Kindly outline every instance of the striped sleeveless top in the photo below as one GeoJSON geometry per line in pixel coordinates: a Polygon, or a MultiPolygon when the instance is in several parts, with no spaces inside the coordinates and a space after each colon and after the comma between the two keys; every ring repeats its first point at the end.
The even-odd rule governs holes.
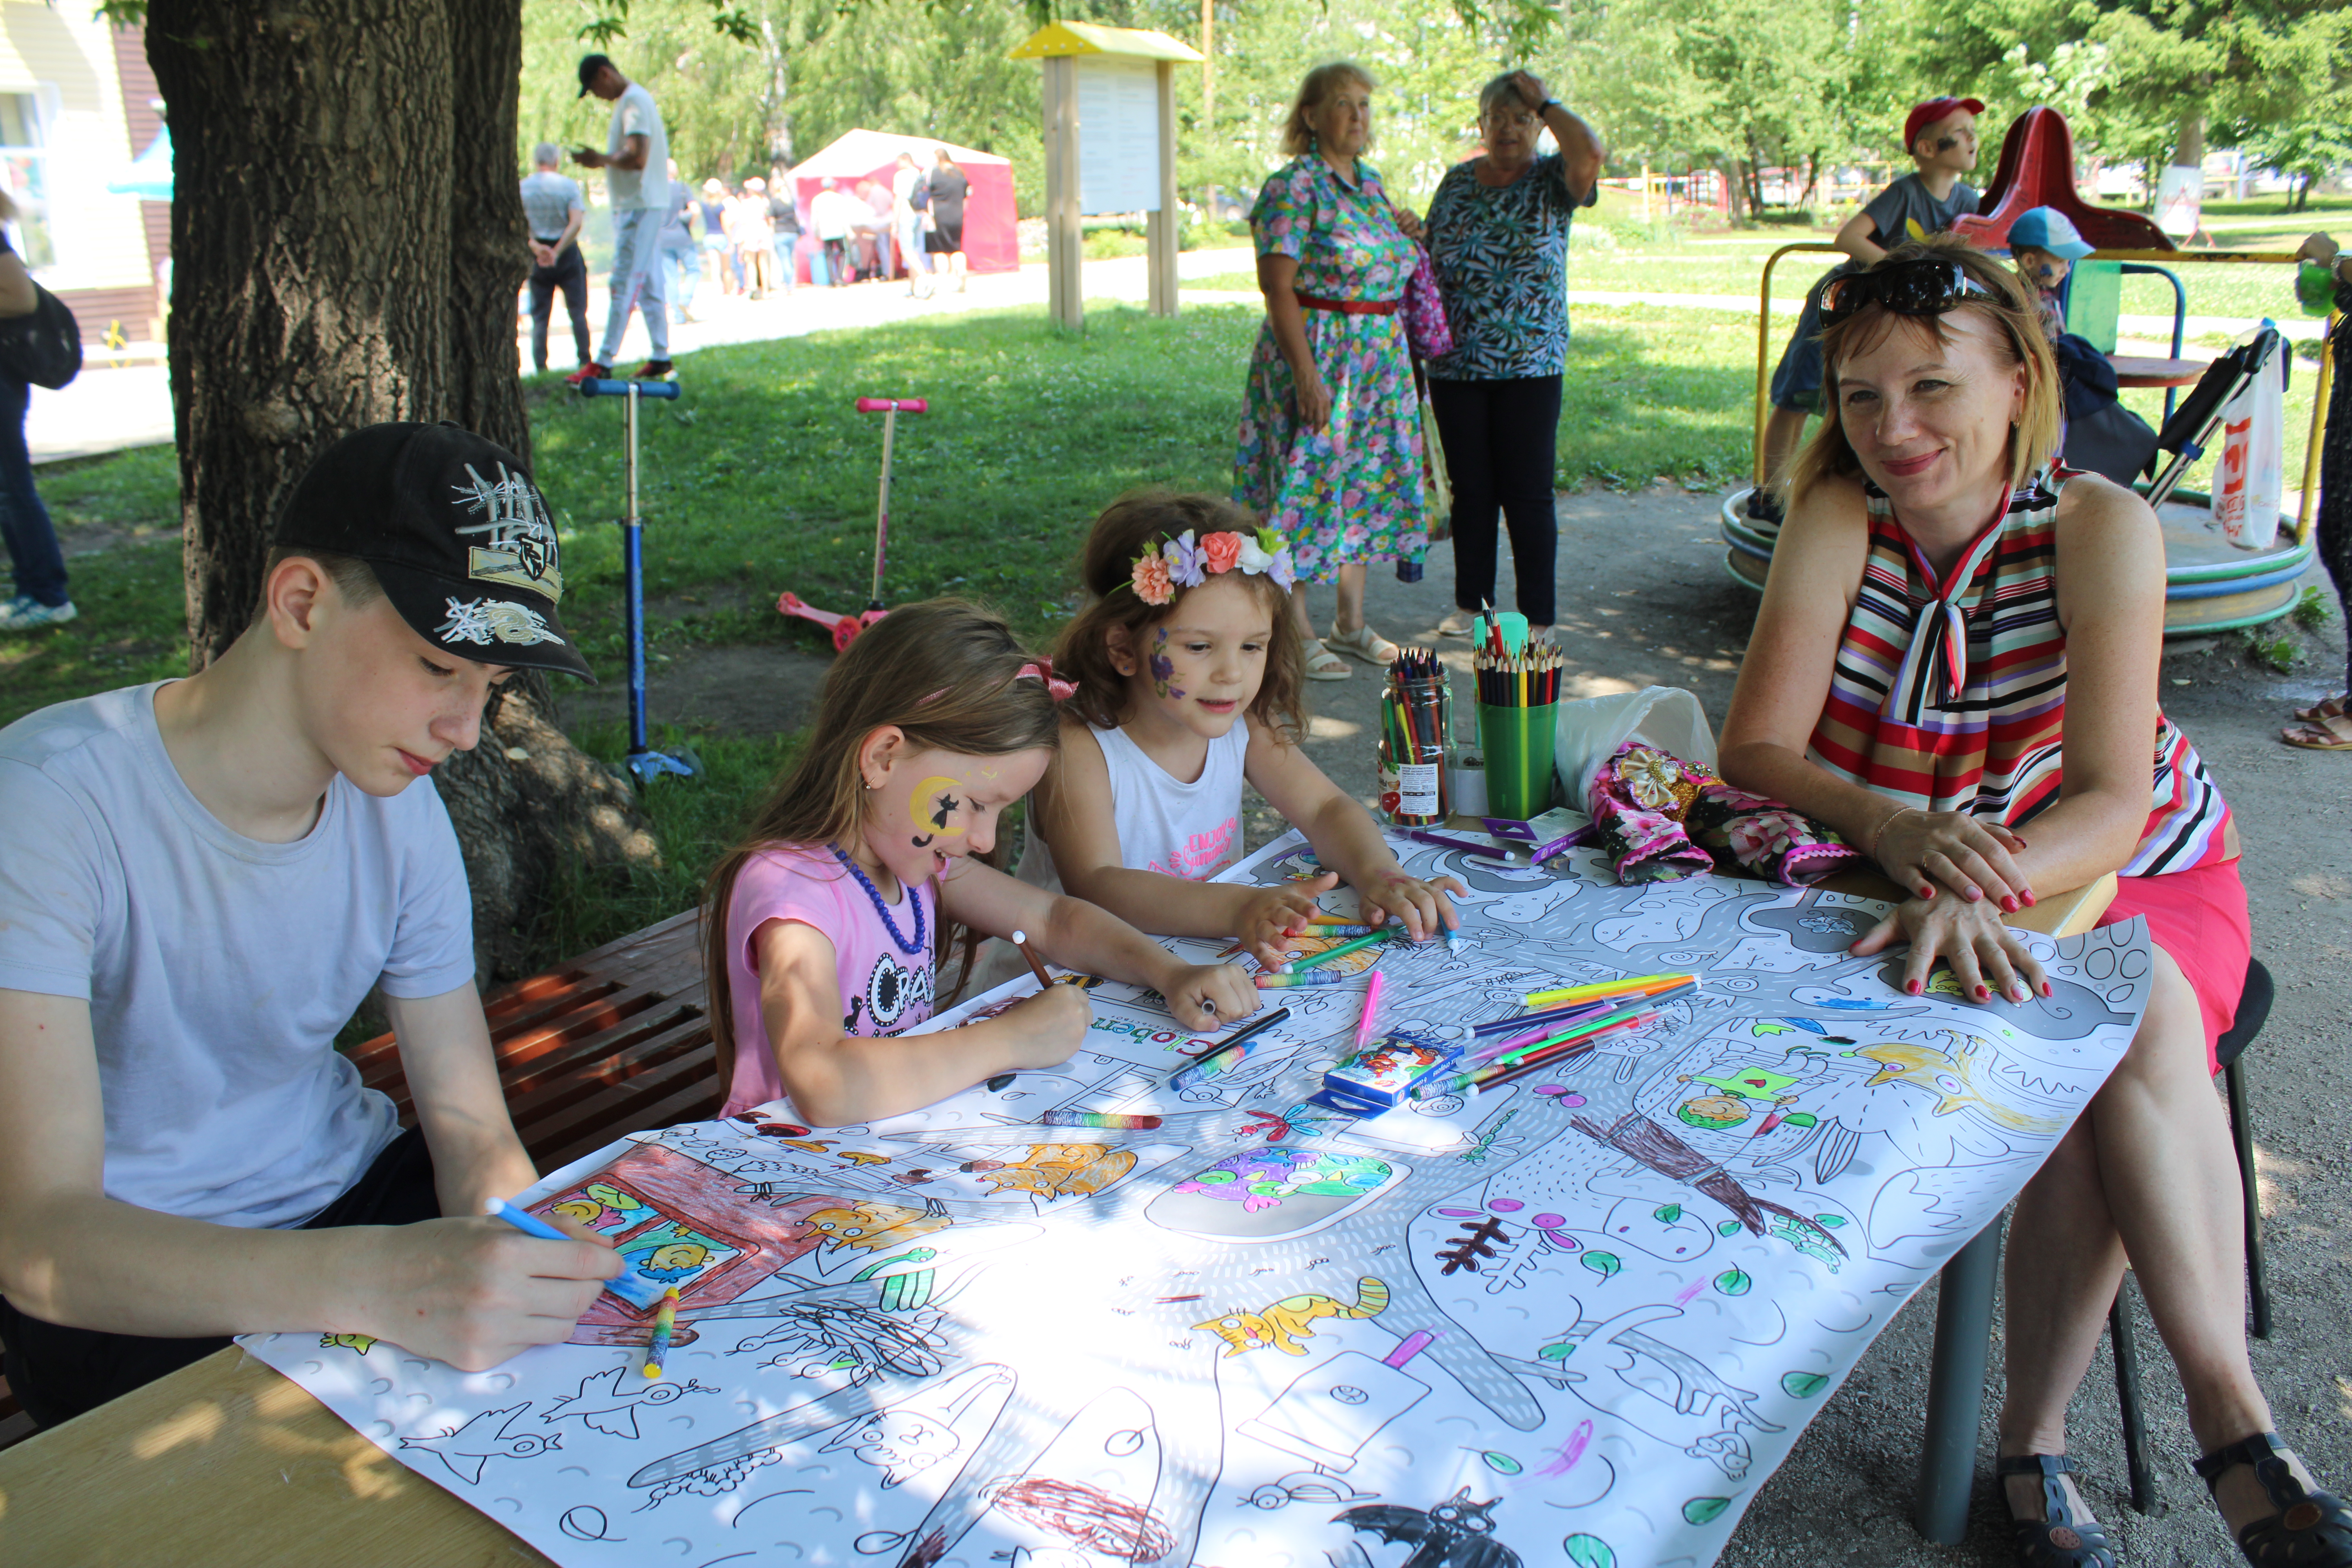
{"type": "MultiPolygon", "coordinates": [[[[1973,541],[1941,584],[1898,520],[1886,495],[1865,479],[1870,545],[1858,595],[1837,651],[1829,698],[1811,738],[1809,758],[1825,770],[1916,808],[1966,813],[2016,827],[2059,798],[2067,668],[2064,633],[2057,615],[2054,514],[2066,471],[2045,469],[2012,494],[2005,515],[1973,541]]],[[[2150,813],[2140,842],[2120,875],[2152,875],[2223,862],[2229,808],[2186,736],[2159,711],[2153,747],[2150,813]]]]}

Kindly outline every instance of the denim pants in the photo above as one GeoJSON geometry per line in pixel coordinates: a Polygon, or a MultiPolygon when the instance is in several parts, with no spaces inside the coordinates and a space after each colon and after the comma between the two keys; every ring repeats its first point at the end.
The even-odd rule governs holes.
{"type": "Polygon", "coordinates": [[[68,602],[67,573],[53,525],[36,488],[25,433],[28,384],[0,374],[0,529],[13,563],[15,593],[50,607],[68,602]]]}
{"type": "Polygon", "coordinates": [[[662,254],[669,277],[669,303],[673,310],[681,314],[688,311],[700,277],[699,252],[692,248],[669,248],[662,254]]]}

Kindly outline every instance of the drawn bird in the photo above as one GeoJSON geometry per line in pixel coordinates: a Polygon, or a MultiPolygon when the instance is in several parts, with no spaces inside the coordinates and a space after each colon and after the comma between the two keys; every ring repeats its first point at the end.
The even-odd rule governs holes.
{"type": "Polygon", "coordinates": [[[377,1342],[374,1338],[363,1334],[345,1333],[341,1334],[322,1334],[319,1342],[321,1348],[346,1348],[362,1355],[366,1354],[377,1342]]]}
{"type": "Polygon", "coordinates": [[[1997,1125],[2021,1133],[2051,1134],[2063,1128],[2061,1121],[2030,1115],[1989,1099],[1974,1080],[1973,1048],[1979,1041],[1948,1029],[1943,1033],[1956,1047],[1953,1054],[1909,1042],[1881,1042],[1846,1054],[1879,1063],[1879,1069],[1864,1087],[1897,1082],[1926,1090],[1939,1100],[1933,1113],[1941,1117],[1964,1109],[1974,1110],[1997,1125]]]}
{"type": "Polygon", "coordinates": [[[576,1418],[588,1427],[614,1436],[635,1440],[641,1436],[636,1415],[637,1407],[664,1405],[692,1393],[719,1393],[690,1378],[682,1383],[672,1380],[652,1381],[630,1377],[626,1362],[585,1378],[573,1394],[558,1396],[540,1416],[544,1424],[576,1418]],[[590,1408],[565,1408],[573,1405],[593,1406],[590,1408]]]}
{"type": "Polygon", "coordinates": [[[1349,1508],[1333,1518],[1355,1531],[1377,1532],[1384,1542],[1410,1542],[1417,1547],[1400,1568],[1522,1568],[1523,1560],[1515,1551],[1493,1538],[1494,1522],[1490,1513],[1501,1499],[1473,1503],[1466,1485],[1446,1500],[1426,1510],[1384,1504],[1349,1508]]]}
{"type": "Polygon", "coordinates": [[[479,1484],[486,1463],[494,1458],[530,1458],[561,1447],[561,1433],[509,1433],[505,1428],[530,1409],[530,1401],[518,1405],[482,1412],[463,1425],[425,1438],[401,1438],[400,1447],[427,1448],[444,1462],[457,1478],[469,1484],[479,1484]]]}

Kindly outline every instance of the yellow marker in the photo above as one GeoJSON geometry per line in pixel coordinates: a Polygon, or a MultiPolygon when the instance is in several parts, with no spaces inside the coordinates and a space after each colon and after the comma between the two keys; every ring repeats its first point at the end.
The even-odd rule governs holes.
{"type": "Polygon", "coordinates": [[[1526,1006],[1538,1007],[1608,995],[1664,990],[1699,977],[1689,974],[1656,974],[1649,976],[1598,982],[1586,984],[1528,993],[1523,1000],[1526,1006]]]}
{"type": "Polygon", "coordinates": [[[643,1375],[648,1379],[659,1379],[663,1373],[663,1363],[670,1348],[675,1323],[675,1312],[679,1298],[678,1288],[674,1284],[667,1288],[657,1310],[643,1367],[643,1375]]]}

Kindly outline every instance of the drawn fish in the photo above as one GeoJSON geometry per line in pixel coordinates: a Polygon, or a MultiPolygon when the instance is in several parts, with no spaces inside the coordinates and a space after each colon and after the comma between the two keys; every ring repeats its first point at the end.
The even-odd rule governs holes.
{"type": "Polygon", "coordinates": [[[1974,1110],[1997,1125],[2018,1132],[2046,1135],[2060,1131],[2065,1124],[2058,1120],[2030,1115],[1988,1098],[1973,1080],[1973,1047],[1979,1043],[1955,1031],[1945,1031],[1957,1048],[1951,1055],[1930,1047],[1905,1042],[1882,1042],[1847,1054],[1882,1064],[1864,1087],[1897,1082],[1926,1090],[1938,1099],[1934,1115],[1948,1115],[1964,1109],[1974,1110]]]}

